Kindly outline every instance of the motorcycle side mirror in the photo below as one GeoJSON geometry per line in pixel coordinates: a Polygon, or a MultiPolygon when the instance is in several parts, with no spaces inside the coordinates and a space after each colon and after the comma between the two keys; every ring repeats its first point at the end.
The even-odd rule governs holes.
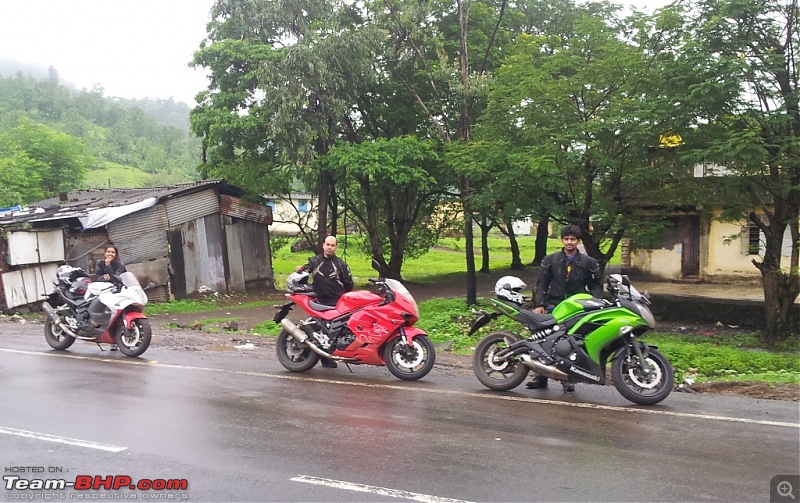
{"type": "Polygon", "coordinates": [[[626,275],[622,275],[622,284],[627,287],[631,287],[631,283],[629,277],[626,275]]]}

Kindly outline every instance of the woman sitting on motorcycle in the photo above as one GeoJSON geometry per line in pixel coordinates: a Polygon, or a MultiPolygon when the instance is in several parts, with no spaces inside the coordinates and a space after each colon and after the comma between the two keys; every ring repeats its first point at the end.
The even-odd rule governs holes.
{"type": "Polygon", "coordinates": [[[95,276],[97,280],[110,280],[112,276],[117,276],[127,271],[125,264],[120,261],[119,256],[118,249],[114,244],[110,244],[105,249],[104,258],[97,261],[95,269],[95,276]]]}

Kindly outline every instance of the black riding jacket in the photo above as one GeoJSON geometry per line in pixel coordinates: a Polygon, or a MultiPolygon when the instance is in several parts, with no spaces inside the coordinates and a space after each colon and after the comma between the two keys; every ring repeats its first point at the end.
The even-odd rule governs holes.
{"type": "Polygon", "coordinates": [[[535,301],[536,307],[542,306],[546,307],[557,304],[569,296],[578,293],[587,292],[596,298],[602,298],[602,288],[598,263],[595,259],[577,251],[569,268],[566,254],[563,250],[546,256],[541,263],[536,286],[535,301]]]}
{"type": "Polygon", "coordinates": [[[335,256],[327,258],[322,254],[309,258],[308,263],[303,266],[303,269],[309,272],[311,276],[313,289],[317,296],[317,301],[322,304],[329,305],[335,305],[342,294],[353,289],[354,284],[350,270],[346,263],[342,260],[335,256]]]}

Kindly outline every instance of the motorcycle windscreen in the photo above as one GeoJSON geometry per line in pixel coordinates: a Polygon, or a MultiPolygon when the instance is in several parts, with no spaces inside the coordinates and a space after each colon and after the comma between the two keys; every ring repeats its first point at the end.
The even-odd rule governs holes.
{"type": "Polygon", "coordinates": [[[134,274],[130,272],[125,272],[121,274],[120,273],[119,277],[125,287],[131,288],[132,287],[139,287],[141,286],[139,282],[134,274]]]}

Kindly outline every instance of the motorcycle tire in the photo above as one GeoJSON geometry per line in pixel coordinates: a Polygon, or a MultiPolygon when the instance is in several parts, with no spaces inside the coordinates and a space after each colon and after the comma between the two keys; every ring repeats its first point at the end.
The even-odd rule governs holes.
{"type": "Polygon", "coordinates": [[[489,389],[500,391],[508,391],[518,386],[525,380],[529,373],[529,369],[516,359],[496,361],[492,355],[522,339],[519,335],[504,331],[490,333],[481,340],[475,350],[473,361],[473,371],[480,382],[489,389]]]}
{"type": "Polygon", "coordinates": [[[309,370],[315,366],[319,360],[320,356],[305,344],[299,342],[290,334],[285,330],[281,330],[276,343],[276,349],[278,361],[288,370],[294,372],[304,372],[309,370]]]}
{"type": "Polygon", "coordinates": [[[634,403],[642,405],[651,405],[661,402],[671,393],[674,385],[674,374],[670,363],[663,355],[653,348],[649,348],[645,360],[652,371],[652,376],[643,376],[638,363],[638,357],[634,355],[621,354],[612,362],[611,371],[612,380],[615,387],[623,397],[634,403]]]}
{"type": "Polygon", "coordinates": [[[410,381],[420,379],[429,373],[435,362],[435,348],[427,336],[417,335],[411,345],[404,344],[402,337],[398,337],[387,343],[384,349],[384,361],[391,374],[402,380],[410,381]]]}
{"type": "Polygon", "coordinates": [[[132,321],[130,330],[126,330],[122,324],[119,328],[116,341],[119,351],[126,356],[131,357],[136,357],[142,354],[149,346],[152,336],[152,332],[149,320],[140,318],[132,321]]]}
{"type": "Polygon", "coordinates": [[[75,342],[75,338],[67,334],[48,317],[45,323],[44,330],[45,339],[52,348],[56,350],[65,350],[71,346],[75,342]]]}

